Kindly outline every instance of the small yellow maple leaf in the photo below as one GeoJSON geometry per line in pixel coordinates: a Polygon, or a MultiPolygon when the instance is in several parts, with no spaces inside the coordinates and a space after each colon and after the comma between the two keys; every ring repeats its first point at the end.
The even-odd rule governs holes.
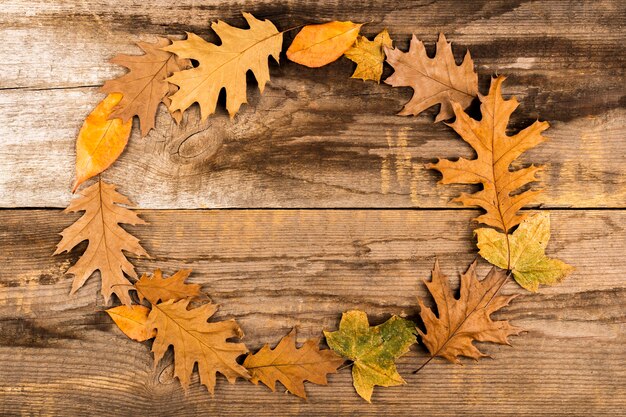
{"type": "Polygon", "coordinates": [[[564,279],[574,268],[560,260],[547,257],[544,253],[550,238],[550,217],[548,212],[539,212],[525,219],[512,234],[507,235],[490,228],[480,228],[475,231],[478,241],[479,254],[490,263],[501,268],[511,270],[516,281],[524,288],[535,293],[540,284],[553,285],[564,279]]]}
{"type": "Polygon", "coordinates": [[[385,59],[384,47],[391,48],[393,42],[389,35],[388,31],[384,29],[371,41],[364,36],[359,36],[356,41],[354,46],[345,52],[345,56],[349,59],[355,62],[357,66],[351,78],[357,78],[365,81],[372,80],[379,83],[382,75],[383,67],[383,63],[385,59]]]}

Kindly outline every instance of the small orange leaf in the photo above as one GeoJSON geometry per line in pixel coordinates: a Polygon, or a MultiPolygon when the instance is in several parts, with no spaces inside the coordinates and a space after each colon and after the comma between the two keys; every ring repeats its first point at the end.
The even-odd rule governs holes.
{"type": "Polygon", "coordinates": [[[132,126],[132,119],[124,123],[119,119],[109,120],[110,115],[121,100],[123,95],[119,93],[112,93],[99,103],[86,119],[79,133],[76,144],[76,178],[71,192],[75,192],[79,185],[88,179],[104,171],[120,156],[128,141],[132,126]]]}
{"type": "Polygon", "coordinates": [[[149,329],[146,324],[150,309],[141,305],[135,305],[127,306],[123,305],[108,309],[106,311],[116,324],[129,338],[141,342],[147,340],[156,336],[156,329],[149,329]]]}
{"type": "Polygon", "coordinates": [[[308,67],[321,67],[336,60],[344,54],[355,42],[362,24],[357,24],[349,21],[345,22],[334,21],[328,23],[316,25],[308,25],[303,28],[294,39],[286,54],[290,60],[308,67]]]}

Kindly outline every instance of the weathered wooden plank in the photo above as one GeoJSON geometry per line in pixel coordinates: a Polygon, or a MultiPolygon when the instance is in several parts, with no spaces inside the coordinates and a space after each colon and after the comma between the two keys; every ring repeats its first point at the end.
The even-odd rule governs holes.
{"type": "MultiPolygon", "coordinates": [[[[409,2],[390,8],[380,0],[356,7],[344,1],[304,2],[300,1],[227,3],[155,2],[149,6],[128,1],[109,3],[90,0],[80,3],[58,0],[51,2],[13,2],[0,17],[0,60],[5,63],[0,72],[0,141],[0,207],[62,207],[68,204],[73,162],[73,141],[84,118],[101,97],[94,87],[124,71],[105,62],[116,53],[137,51],[132,41],[191,30],[211,38],[207,22],[219,18],[238,23],[240,8],[273,20],[283,29],[310,20],[349,19],[375,22],[365,27],[368,34],[387,26],[401,48],[406,47],[410,32],[432,42],[441,30],[459,45],[454,49],[459,59],[469,46],[475,58],[484,92],[490,73],[508,73],[506,92],[517,96],[522,105],[511,126],[520,129],[537,117],[551,121],[550,142],[529,153],[523,162],[550,163],[543,202],[550,207],[623,207],[626,202],[626,170],[623,163],[626,122],[623,95],[625,54],[621,36],[626,17],[615,1],[586,2],[409,2]]],[[[471,152],[445,125],[431,125],[432,113],[412,119],[393,116],[410,96],[410,90],[347,79],[354,65],[345,59],[322,69],[306,69],[284,59],[280,67],[272,64],[272,82],[261,98],[253,85],[249,89],[250,102],[231,123],[222,112],[200,127],[194,119],[179,129],[163,116],[156,132],[145,140],[133,136],[130,147],[106,177],[124,185],[129,195],[144,208],[257,207],[451,207],[447,200],[458,190],[434,188],[437,174],[423,170],[423,163],[438,157],[471,156],[471,152]]]]}
{"type": "MultiPolygon", "coordinates": [[[[456,207],[449,200],[467,187],[436,187],[440,174],[425,169],[424,164],[438,158],[472,157],[473,152],[448,126],[431,124],[431,119],[398,117],[393,114],[405,99],[386,86],[368,85],[373,92],[366,101],[354,91],[336,91],[343,87],[309,81],[298,81],[296,74],[276,79],[261,100],[254,100],[255,113],[244,112],[232,123],[224,113],[199,126],[195,119],[178,128],[165,113],[160,116],[157,131],[142,140],[136,130],[125,153],[104,176],[108,180],[121,185],[128,196],[144,208],[253,207],[456,207]],[[299,84],[304,86],[294,99],[290,88],[299,84]],[[311,101],[311,93],[319,98],[311,101]]],[[[94,89],[0,92],[0,112],[6,120],[0,126],[0,207],[65,207],[71,199],[70,186],[73,176],[75,137],[84,117],[101,97],[94,89]]],[[[540,201],[548,207],[623,207],[626,203],[626,148],[622,145],[626,132],[626,110],[620,109],[603,114],[563,122],[555,121],[548,133],[550,140],[524,155],[519,161],[547,164],[543,179],[546,190],[540,201]]],[[[530,124],[525,120],[514,125],[520,127],[530,124]]],[[[507,93],[522,87],[514,85],[507,93]]]]}
{"type": "MultiPolygon", "coordinates": [[[[130,341],[118,331],[102,311],[97,294],[98,280],[93,278],[74,297],[67,296],[71,281],[62,274],[78,255],[51,257],[60,230],[75,218],[55,210],[0,210],[0,414],[87,415],[197,415],[204,412],[225,415],[529,415],[616,415],[626,406],[625,337],[623,306],[626,296],[622,267],[626,217],[625,210],[597,211],[561,210],[552,212],[553,236],[548,252],[578,267],[574,274],[560,285],[530,295],[511,282],[503,291],[521,295],[498,315],[529,331],[513,340],[514,348],[483,344],[484,350],[496,358],[461,367],[435,361],[416,376],[411,373],[426,356],[420,347],[399,361],[408,386],[375,390],[374,405],[368,405],[354,394],[348,369],[330,378],[330,387],[308,386],[308,402],[239,381],[234,387],[221,378],[214,399],[195,381],[186,397],[165,363],[153,368],[148,345],[130,341]]],[[[444,270],[454,277],[476,256],[469,221],[477,212],[452,210],[297,210],[147,211],[140,213],[151,225],[132,228],[154,259],[134,261],[141,272],[160,267],[169,273],[181,267],[194,269],[191,281],[199,283],[221,307],[217,317],[236,317],[246,333],[245,341],[254,350],[266,342],[275,342],[293,326],[298,327],[300,340],[319,335],[322,329],[335,329],[341,312],[355,307],[367,310],[376,324],[392,313],[414,317],[417,313],[416,296],[426,296],[421,279],[426,278],[435,256],[441,260],[444,270]]],[[[488,266],[481,262],[480,271],[485,272],[488,266]]]]}

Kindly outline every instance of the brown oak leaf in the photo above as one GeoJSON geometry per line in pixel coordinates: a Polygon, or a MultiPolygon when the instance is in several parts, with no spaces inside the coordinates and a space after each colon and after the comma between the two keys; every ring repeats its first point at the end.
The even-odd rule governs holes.
{"type": "Polygon", "coordinates": [[[210,114],[214,113],[220,91],[224,88],[226,92],[226,107],[231,117],[235,115],[242,104],[247,102],[246,95],[246,74],[250,69],[257,80],[259,88],[262,93],[269,78],[268,59],[270,55],[278,62],[282,44],[282,35],[269,20],[259,20],[248,13],[242,13],[249,25],[250,29],[239,29],[219,20],[210,26],[222,41],[220,45],[209,43],[193,33],[188,33],[187,40],[175,41],[164,49],[181,57],[199,61],[198,67],[175,73],[166,80],[180,87],[171,97],[170,111],[184,111],[197,101],[201,111],[201,119],[205,120],[210,114]]]}
{"type": "Polygon", "coordinates": [[[152,346],[152,351],[157,363],[161,360],[170,346],[174,348],[174,374],[180,381],[184,389],[189,386],[194,367],[197,362],[201,382],[213,394],[218,372],[224,375],[230,383],[234,383],[238,376],[249,380],[250,376],[247,369],[237,363],[237,358],[249,351],[244,344],[229,342],[228,338],[243,338],[243,332],[234,320],[228,320],[216,322],[206,322],[216,312],[218,307],[213,304],[206,304],[188,311],[189,299],[177,301],[170,300],[166,302],[154,304],[147,321],[147,327],[149,331],[155,329],[157,333],[152,346]]]}
{"type": "Polygon", "coordinates": [[[135,284],[140,300],[147,299],[150,303],[155,304],[161,301],[167,301],[171,300],[176,301],[188,298],[190,299],[199,296],[201,287],[197,284],[188,284],[184,282],[189,276],[192,270],[178,270],[175,274],[168,278],[163,278],[161,270],[157,269],[151,277],[144,273],[141,277],[135,284]]]}
{"type": "Polygon", "coordinates": [[[454,363],[460,363],[459,356],[464,356],[477,360],[485,355],[473,345],[472,341],[489,342],[509,345],[508,336],[520,334],[521,329],[510,325],[508,321],[493,321],[489,316],[494,312],[506,306],[516,295],[502,296],[496,295],[508,277],[502,270],[493,268],[483,280],[479,281],[475,270],[476,262],[471,265],[466,273],[461,275],[460,298],[455,298],[448,279],[441,271],[437,261],[431,274],[433,280],[424,282],[436,302],[438,317],[418,298],[421,317],[427,332],[417,331],[432,357],[440,356],[454,363]]]}
{"type": "MultiPolygon", "coordinates": [[[[175,72],[191,67],[190,60],[180,59],[173,54],[161,49],[171,44],[169,39],[158,37],[156,43],[137,42],[137,45],[146,53],[142,56],[119,54],[109,62],[126,67],[130,71],[117,79],[107,81],[100,90],[106,93],[122,93],[123,97],[109,118],[120,118],[124,122],[137,115],[140,121],[142,136],[146,136],[150,130],[154,127],[157,109],[161,102],[170,105],[168,97],[172,86],[165,80],[175,72]]],[[[181,112],[171,115],[180,123],[181,112]]]]}
{"type": "Polygon", "coordinates": [[[125,256],[124,251],[140,256],[148,256],[138,240],[118,224],[147,224],[136,213],[120,205],[133,205],[126,197],[116,191],[116,186],[100,180],[94,184],[80,192],[81,196],[70,203],[64,212],[73,212],[84,211],[83,216],[70,226],[61,232],[62,240],[58,243],[55,255],[70,250],[86,239],[89,243],[86,250],[76,263],[66,273],[74,275],[71,294],[75,293],[95,271],[99,269],[102,282],[101,291],[107,304],[114,292],[125,306],[131,304],[130,291],[132,286],[124,274],[136,279],[137,275],[133,266],[125,256]]]}
{"type": "Polygon", "coordinates": [[[478,83],[477,74],[474,70],[474,64],[468,50],[462,63],[457,67],[452,50],[451,43],[447,42],[443,32],[438,38],[436,55],[432,58],[428,57],[423,43],[413,35],[408,53],[403,52],[396,48],[384,47],[388,63],[394,68],[395,72],[383,82],[396,87],[410,87],[414,89],[414,94],[410,101],[406,103],[399,115],[417,115],[434,105],[441,104],[440,109],[435,122],[451,118],[454,114],[451,102],[458,102],[463,109],[469,106],[478,93],[478,83]]]}
{"type": "Polygon", "coordinates": [[[441,160],[434,164],[427,165],[428,168],[440,171],[443,177],[439,183],[482,184],[483,189],[472,194],[463,193],[454,200],[471,207],[476,206],[481,207],[487,212],[476,218],[477,221],[499,229],[506,233],[521,222],[528,214],[517,214],[521,208],[532,201],[541,191],[529,190],[511,195],[521,187],[537,180],[536,175],[542,168],[532,165],[522,169],[511,171],[510,166],[513,161],[524,152],[545,141],[541,133],[549,127],[549,123],[537,121],[514,136],[507,136],[506,131],[510,116],[519,104],[514,97],[508,100],[502,99],[501,86],[505,78],[501,76],[492,80],[489,95],[480,97],[482,118],[479,122],[466,114],[458,103],[453,103],[456,119],[450,126],[476,151],[477,158],[472,160],[461,158],[457,161],[441,160]]]}
{"type": "Polygon", "coordinates": [[[242,365],[248,369],[252,377],[251,381],[256,385],[260,381],[275,392],[276,381],[280,381],[290,393],[303,398],[307,398],[303,382],[308,381],[321,385],[327,385],[326,373],[334,373],[345,360],[330,350],[320,350],[318,345],[320,341],[311,339],[306,341],[300,348],[296,348],[296,333],[295,328],[277,344],[273,350],[267,344],[256,353],[248,355],[242,365]]]}

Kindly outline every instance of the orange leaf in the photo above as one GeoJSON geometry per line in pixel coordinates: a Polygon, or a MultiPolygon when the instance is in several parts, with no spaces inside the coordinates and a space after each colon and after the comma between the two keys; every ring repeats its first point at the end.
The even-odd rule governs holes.
{"type": "Polygon", "coordinates": [[[141,305],[135,305],[127,306],[123,305],[108,309],[106,311],[120,329],[125,334],[130,338],[137,341],[142,342],[156,336],[156,330],[154,329],[150,330],[146,324],[150,309],[141,305]]]}
{"type": "Polygon", "coordinates": [[[508,345],[508,336],[520,334],[521,329],[513,326],[506,320],[493,321],[489,315],[506,306],[517,295],[496,295],[508,277],[502,270],[493,268],[482,281],[478,280],[476,272],[476,262],[470,265],[466,273],[461,275],[460,296],[456,298],[447,277],[441,271],[437,260],[432,273],[432,281],[424,281],[436,304],[438,316],[418,298],[420,309],[420,315],[427,332],[417,329],[423,342],[433,357],[440,356],[454,363],[460,363],[459,355],[475,359],[487,356],[475,347],[472,341],[487,342],[508,345]]]}
{"type": "Polygon", "coordinates": [[[336,21],[317,25],[307,25],[300,31],[293,41],[286,54],[290,60],[308,67],[320,67],[330,63],[336,60],[344,54],[355,42],[362,24],[356,24],[352,22],[341,22],[336,21]]]}
{"type": "Polygon", "coordinates": [[[480,96],[482,118],[477,121],[464,112],[460,104],[453,101],[452,105],[456,118],[450,125],[476,152],[477,158],[469,160],[460,158],[456,161],[442,159],[436,163],[427,165],[427,169],[435,169],[443,174],[440,184],[482,184],[482,189],[471,194],[463,193],[452,201],[457,201],[468,207],[480,206],[487,212],[474,219],[479,222],[500,229],[506,234],[526,217],[528,213],[518,214],[519,210],[526,205],[533,202],[540,190],[527,189],[519,193],[519,189],[537,180],[536,174],[542,169],[534,165],[512,171],[510,166],[521,154],[547,140],[540,134],[549,127],[549,123],[537,121],[511,137],[507,133],[507,126],[511,115],[519,105],[515,97],[505,101],[501,93],[501,85],[505,78],[501,76],[492,80],[488,96],[480,96]]]}
{"type": "Polygon", "coordinates": [[[123,97],[119,92],[108,95],[104,100],[99,103],[86,119],[79,133],[76,144],[76,178],[71,192],[75,192],[79,185],[88,179],[106,170],[120,155],[126,146],[132,127],[132,119],[124,123],[119,119],[109,120],[110,115],[123,97]]]}

